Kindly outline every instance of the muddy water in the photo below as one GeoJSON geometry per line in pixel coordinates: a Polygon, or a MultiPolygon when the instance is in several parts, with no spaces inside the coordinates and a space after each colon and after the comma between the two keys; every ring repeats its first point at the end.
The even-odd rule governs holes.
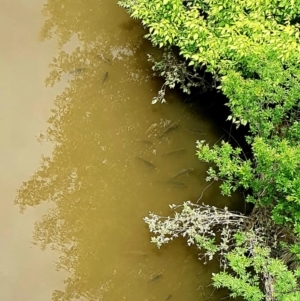
{"type": "MultiPolygon", "coordinates": [[[[217,266],[216,262],[206,266],[199,264],[196,251],[187,247],[184,241],[179,240],[159,250],[149,242],[150,236],[142,219],[150,210],[162,214],[169,214],[168,203],[179,204],[186,200],[197,200],[207,185],[205,181],[205,166],[195,158],[195,140],[204,139],[214,144],[222,135],[204,115],[194,115],[187,106],[181,103],[176,92],[168,93],[166,105],[151,105],[151,100],[162,83],[151,77],[151,69],[146,59],[146,54],[155,52],[149,44],[141,39],[144,33],[139,24],[129,18],[125,12],[112,0],[67,1],[59,0],[53,1],[49,0],[42,10],[46,20],[40,34],[40,40],[49,40],[52,36],[58,43],[56,56],[51,60],[51,68],[45,83],[56,91],[58,83],[64,83],[64,91],[54,96],[47,128],[37,139],[43,145],[52,145],[52,154],[42,156],[40,165],[31,176],[22,176],[23,182],[18,191],[15,202],[25,214],[33,208],[47,207],[47,212],[37,218],[33,237],[34,241],[41,249],[54,250],[58,257],[55,261],[56,269],[64,271],[54,279],[46,275],[47,289],[52,291],[52,300],[204,300],[212,293],[210,275],[217,266]],[[170,182],[173,176],[185,168],[193,168],[189,175],[176,177],[177,182],[170,182]],[[65,275],[63,287],[58,278],[65,275]]],[[[212,186],[205,190],[202,201],[220,206],[228,205],[231,200],[220,197],[217,187],[212,186]]],[[[25,73],[27,57],[21,54],[22,69],[25,73]]],[[[225,295],[217,291],[210,300],[218,300],[225,295]]],[[[36,289],[32,294],[31,300],[39,300],[36,289]]],[[[33,153],[28,156],[38,161],[39,154],[33,153]]],[[[43,6],[38,0],[36,6],[43,6]]],[[[52,259],[49,254],[45,261],[52,259]]]]}
{"type": "Polygon", "coordinates": [[[46,121],[49,116],[55,95],[61,92],[62,87],[57,87],[51,90],[45,88],[43,78],[48,74],[48,63],[56,52],[56,44],[53,40],[43,44],[37,41],[38,32],[44,21],[40,13],[40,8],[43,2],[39,0],[33,0],[23,5],[23,1],[1,0],[0,5],[0,110],[0,183],[1,199],[0,222],[0,300],[16,301],[27,300],[50,300],[54,286],[63,287],[63,275],[56,272],[53,266],[53,262],[58,256],[50,250],[43,252],[32,245],[32,234],[34,222],[41,217],[45,211],[45,206],[41,206],[35,210],[29,207],[25,215],[21,215],[17,206],[13,205],[16,190],[39,166],[41,153],[50,153],[52,146],[48,144],[41,145],[36,142],[35,136],[47,127],[46,121]]]}

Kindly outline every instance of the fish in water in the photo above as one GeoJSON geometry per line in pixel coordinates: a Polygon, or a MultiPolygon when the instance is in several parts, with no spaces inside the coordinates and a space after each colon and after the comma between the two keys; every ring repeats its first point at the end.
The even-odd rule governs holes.
{"type": "Polygon", "coordinates": [[[150,162],[140,157],[134,157],[137,159],[142,162],[148,167],[154,169],[156,169],[156,166],[150,162]]]}
{"type": "Polygon", "coordinates": [[[103,83],[107,80],[108,76],[108,72],[105,72],[104,76],[103,74],[102,83],[103,83]]]}
{"type": "Polygon", "coordinates": [[[183,188],[187,186],[185,182],[173,180],[170,180],[166,182],[166,183],[178,188],[183,188]]]}
{"type": "Polygon", "coordinates": [[[103,57],[104,61],[111,64],[111,60],[109,58],[103,57]]]}
{"type": "Polygon", "coordinates": [[[172,298],[172,294],[169,294],[165,300],[167,301],[168,300],[172,298]]]}
{"type": "Polygon", "coordinates": [[[148,283],[154,282],[161,278],[163,274],[162,273],[155,275],[153,278],[152,277],[148,283]]]}
{"type": "Polygon", "coordinates": [[[180,171],[174,175],[173,174],[172,179],[174,179],[180,176],[187,175],[191,173],[194,169],[192,168],[186,168],[188,169],[184,169],[180,171]]]}
{"type": "Polygon", "coordinates": [[[185,146],[184,148],[179,149],[168,152],[164,154],[161,155],[163,156],[167,156],[175,154],[179,154],[185,152],[186,150],[185,146]]]}
{"type": "Polygon", "coordinates": [[[204,135],[205,135],[203,131],[199,129],[195,128],[187,128],[186,130],[197,133],[204,135]]]}
{"type": "Polygon", "coordinates": [[[179,121],[178,121],[176,122],[175,122],[169,125],[158,137],[161,137],[173,130],[177,128],[179,124],[179,121]]]}
{"type": "Polygon", "coordinates": [[[150,146],[154,145],[152,144],[154,143],[148,140],[142,140],[139,139],[135,140],[135,141],[150,147],[150,146]]]}
{"type": "Polygon", "coordinates": [[[156,129],[157,123],[154,123],[147,129],[146,134],[146,135],[151,134],[154,129],[155,127],[156,129]]]}

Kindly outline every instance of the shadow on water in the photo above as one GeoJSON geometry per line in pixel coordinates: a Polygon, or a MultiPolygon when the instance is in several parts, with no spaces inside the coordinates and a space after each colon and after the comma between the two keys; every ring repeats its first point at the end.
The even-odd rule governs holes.
{"type": "MultiPolygon", "coordinates": [[[[204,138],[214,144],[220,137],[220,131],[202,115],[194,116],[180,102],[176,93],[169,93],[170,104],[151,106],[151,100],[160,85],[151,79],[151,71],[142,48],[152,52],[150,44],[141,40],[143,29],[111,0],[69,1],[55,1],[49,0],[43,10],[46,17],[45,25],[41,31],[41,40],[54,36],[58,39],[59,53],[51,63],[51,72],[45,83],[51,87],[64,76],[70,80],[62,94],[56,97],[47,132],[39,138],[55,144],[51,157],[43,157],[40,168],[20,187],[16,201],[22,211],[28,206],[35,206],[43,202],[50,202],[51,208],[41,220],[36,222],[34,237],[35,242],[43,248],[50,247],[59,253],[57,268],[69,272],[64,291],[54,290],[52,300],[121,300],[206,300],[211,293],[210,280],[211,272],[216,270],[217,262],[204,266],[198,262],[195,250],[187,248],[181,239],[158,251],[149,241],[150,236],[142,219],[150,210],[162,214],[169,214],[167,205],[171,203],[182,203],[185,199],[196,200],[206,186],[205,177],[206,165],[198,161],[195,155],[195,140],[204,138]],[[75,35],[77,39],[74,47],[67,44],[75,35]],[[184,152],[175,152],[184,148],[184,152]]],[[[213,185],[205,191],[203,202],[223,206],[233,201],[220,196],[218,188],[213,185]]],[[[219,300],[225,293],[220,291],[215,293],[210,300],[219,300]]]]}
{"type": "Polygon", "coordinates": [[[209,91],[205,93],[201,93],[201,91],[195,89],[188,97],[185,97],[185,102],[195,114],[205,114],[214,124],[220,128],[223,133],[223,139],[229,142],[236,147],[241,147],[247,156],[251,157],[251,149],[245,140],[245,136],[249,135],[249,126],[243,126],[238,127],[230,120],[228,120],[228,116],[231,115],[230,109],[227,105],[229,100],[218,90],[214,89],[209,91]]]}

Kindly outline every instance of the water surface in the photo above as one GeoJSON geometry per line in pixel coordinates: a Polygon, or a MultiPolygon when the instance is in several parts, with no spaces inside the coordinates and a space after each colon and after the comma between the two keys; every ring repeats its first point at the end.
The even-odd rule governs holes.
{"type": "Polygon", "coordinates": [[[0,113],[0,189],[1,193],[0,232],[1,245],[0,252],[0,279],[1,283],[0,300],[11,301],[18,301],[29,300],[33,301],[50,300],[54,287],[62,287],[63,274],[55,271],[53,262],[58,257],[50,250],[44,252],[32,245],[32,234],[34,222],[45,213],[45,205],[35,209],[29,208],[24,215],[20,215],[18,207],[13,205],[16,190],[39,166],[41,153],[51,153],[52,146],[48,144],[40,145],[34,137],[47,127],[46,121],[49,116],[55,95],[61,92],[61,85],[51,90],[44,87],[44,79],[47,75],[49,62],[56,53],[57,46],[54,40],[43,43],[39,43],[37,39],[38,33],[44,21],[41,15],[40,11],[44,1],[34,0],[28,2],[11,0],[0,0],[0,104],[1,108],[0,113]]]}
{"type": "MultiPolygon", "coordinates": [[[[47,40],[52,37],[58,40],[57,55],[51,60],[50,73],[45,82],[47,86],[56,86],[57,81],[66,83],[64,90],[55,97],[46,131],[39,135],[38,141],[44,145],[51,142],[53,153],[43,156],[40,165],[32,176],[27,178],[18,190],[16,201],[21,210],[41,204],[47,204],[48,211],[36,222],[33,241],[43,249],[54,250],[59,257],[56,261],[56,268],[67,272],[63,288],[51,282],[52,300],[190,300],[206,300],[212,292],[210,276],[212,271],[216,269],[217,263],[204,266],[198,262],[196,251],[188,247],[182,239],[159,250],[149,242],[150,235],[142,219],[150,210],[164,215],[169,214],[168,203],[179,204],[186,200],[197,200],[207,185],[205,178],[206,165],[198,161],[195,155],[195,140],[204,138],[214,144],[223,134],[203,115],[194,115],[186,104],[180,103],[180,96],[173,91],[168,92],[166,105],[151,105],[151,100],[161,85],[160,81],[152,78],[151,67],[147,61],[146,54],[156,51],[142,37],[144,32],[140,25],[129,17],[114,1],[108,0],[71,1],[49,0],[42,10],[46,21],[41,31],[40,40],[47,40]],[[193,168],[191,174],[175,177],[181,184],[170,182],[173,176],[185,168],[193,168]],[[177,153],[167,154],[177,150],[183,150],[177,153]],[[174,128],[167,130],[175,122],[174,128]]],[[[221,206],[228,205],[228,199],[221,198],[217,186],[212,186],[205,191],[202,201],[221,206]]],[[[216,293],[209,300],[220,300],[222,294],[216,293]]]]}

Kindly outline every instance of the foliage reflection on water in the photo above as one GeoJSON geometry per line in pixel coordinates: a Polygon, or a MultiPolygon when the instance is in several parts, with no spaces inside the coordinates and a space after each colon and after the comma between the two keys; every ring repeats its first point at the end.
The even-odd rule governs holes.
{"type": "MultiPolygon", "coordinates": [[[[122,11],[113,0],[96,0],[82,1],[48,0],[43,12],[47,19],[41,33],[41,39],[45,40],[53,36],[58,38],[59,54],[51,63],[51,72],[45,83],[51,87],[63,77],[69,78],[69,83],[62,94],[57,96],[47,132],[39,137],[41,141],[50,141],[55,145],[51,157],[43,157],[38,171],[19,189],[16,202],[23,211],[27,206],[34,206],[46,201],[50,202],[52,206],[42,220],[36,223],[34,241],[43,248],[49,247],[58,251],[60,257],[56,268],[68,270],[69,276],[65,282],[65,291],[53,291],[53,300],[72,300],[76,298],[91,300],[117,300],[127,298],[131,300],[163,300],[169,298],[176,300],[204,300],[211,291],[198,288],[210,284],[210,273],[214,266],[202,267],[197,261],[197,256],[185,248],[182,241],[173,244],[171,250],[158,251],[149,242],[149,235],[142,219],[150,210],[158,212],[166,209],[169,203],[180,203],[187,199],[196,200],[204,188],[205,166],[195,158],[195,140],[203,138],[200,133],[187,132],[187,128],[200,127],[206,134],[205,138],[215,142],[218,138],[211,124],[195,118],[176,101],[176,95],[169,95],[170,105],[154,107],[149,104],[158,88],[158,83],[152,80],[150,68],[146,62],[145,51],[152,48],[140,38],[144,31],[122,11]],[[194,169],[193,174],[182,178],[187,184],[187,189],[178,189],[164,182],[173,174],[186,167],[194,169]],[[174,121],[180,121],[179,128],[159,138],[165,126],[174,121]],[[141,157],[152,162],[157,168],[151,171],[134,157],[141,157]],[[186,147],[186,154],[167,157],[162,154],[186,147]],[[68,43],[76,35],[76,47],[68,51],[68,43]],[[164,276],[152,283],[151,279],[160,273],[164,276]],[[147,132],[148,127],[156,123],[152,131],[147,132]],[[152,141],[146,145],[138,140],[152,141]]],[[[206,192],[206,198],[222,204],[226,201],[218,196],[218,190],[209,188],[206,192]]],[[[220,295],[216,295],[210,300],[219,300],[220,295]]]]}

